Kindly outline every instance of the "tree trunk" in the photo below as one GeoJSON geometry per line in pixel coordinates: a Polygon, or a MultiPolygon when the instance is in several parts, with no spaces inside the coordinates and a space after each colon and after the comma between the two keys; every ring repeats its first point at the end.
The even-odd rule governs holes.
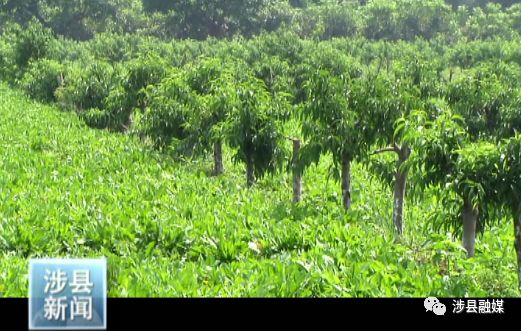
{"type": "Polygon", "coordinates": [[[293,143],[293,155],[292,159],[293,175],[293,203],[299,203],[302,199],[302,172],[299,166],[299,156],[300,152],[301,144],[300,140],[294,138],[293,143]]]}
{"type": "Polygon", "coordinates": [[[514,240],[517,259],[518,287],[521,288],[521,211],[517,207],[513,207],[512,209],[513,213],[514,226],[515,242],[514,240]]]}
{"type": "Polygon", "coordinates": [[[131,111],[126,115],[125,122],[123,125],[123,131],[125,132],[129,132],[132,128],[134,124],[134,119],[133,112],[131,111]]]}
{"type": "Polygon", "coordinates": [[[342,180],[341,185],[342,189],[342,193],[343,205],[344,209],[348,210],[351,206],[351,165],[350,163],[351,161],[349,157],[343,154],[342,159],[342,174],[341,172],[342,180]]]}
{"type": "Polygon", "coordinates": [[[467,257],[473,257],[475,252],[475,246],[476,230],[478,214],[478,210],[472,206],[472,203],[466,198],[464,202],[463,219],[463,245],[467,252],[467,257]]]}
{"type": "Polygon", "coordinates": [[[246,164],[247,176],[247,187],[250,188],[252,187],[255,181],[255,170],[254,161],[252,156],[249,156],[246,164]]]}
{"type": "Polygon", "coordinates": [[[214,142],[214,176],[218,176],[224,173],[224,168],[222,150],[222,141],[218,140],[219,141],[214,142]]]}
{"type": "Polygon", "coordinates": [[[407,146],[403,146],[398,152],[397,170],[395,176],[394,194],[393,215],[393,223],[396,231],[399,235],[403,234],[404,227],[403,216],[404,209],[405,197],[407,178],[407,171],[400,168],[403,164],[408,158],[410,154],[410,150],[407,146]]]}

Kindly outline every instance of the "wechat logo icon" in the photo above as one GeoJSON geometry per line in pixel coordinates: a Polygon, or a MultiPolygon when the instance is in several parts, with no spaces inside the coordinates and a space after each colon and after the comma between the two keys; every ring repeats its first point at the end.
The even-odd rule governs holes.
{"type": "Polygon", "coordinates": [[[424,300],[424,306],[426,310],[427,311],[431,311],[435,314],[439,316],[441,316],[445,314],[446,310],[446,306],[442,303],[435,297],[429,297],[424,300]]]}

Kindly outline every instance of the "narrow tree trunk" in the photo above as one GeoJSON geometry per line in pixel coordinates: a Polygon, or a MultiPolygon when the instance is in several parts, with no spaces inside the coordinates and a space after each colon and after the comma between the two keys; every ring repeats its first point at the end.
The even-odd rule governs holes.
{"type": "Polygon", "coordinates": [[[472,206],[472,203],[465,198],[463,214],[463,245],[467,252],[467,257],[473,257],[475,252],[475,246],[476,230],[478,214],[478,210],[472,206]]]}
{"type": "Polygon", "coordinates": [[[521,211],[516,207],[512,208],[513,212],[514,228],[515,239],[514,244],[515,242],[515,247],[517,258],[518,285],[520,289],[521,287],[521,211]]]}
{"type": "Polygon", "coordinates": [[[222,141],[218,140],[219,141],[214,142],[214,176],[218,176],[224,173],[223,157],[222,152],[222,141]]]}
{"type": "Polygon", "coordinates": [[[393,215],[393,223],[396,231],[400,236],[403,232],[404,228],[403,216],[404,210],[405,197],[407,178],[407,171],[400,168],[403,164],[408,158],[410,154],[410,150],[407,146],[403,146],[398,153],[397,169],[395,176],[394,194],[393,215]]]}
{"type": "Polygon", "coordinates": [[[299,203],[302,199],[302,172],[299,166],[299,156],[300,152],[301,144],[300,140],[294,138],[293,143],[293,155],[292,159],[293,175],[293,203],[299,203]]]}
{"type": "Polygon", "coordinates": [[[124,123],[122,124],[123,128],[123,132],[127,132],[130,131],[134,124],[134,118],[133,113],[131,110],[126,116],[125,120],[124,118],[124,123]]]}
{"type": "Polygon", "coordinates": [[[342,179],[341,183],[342,191],[343,206],[346,210],[350,209],[351,205],[351,164],[350,165],[351,160],[345,154],[342,157],[342,174],[341,172],[342,179]]]}
{"type": "Polygon", "coordinates": [[[248,162],[246,163],[247,177],[247,187],[250,188],[252,187],[255,181],[255,170],[253,157],[249,156],[251,157],[248,157],[248,162]]]}

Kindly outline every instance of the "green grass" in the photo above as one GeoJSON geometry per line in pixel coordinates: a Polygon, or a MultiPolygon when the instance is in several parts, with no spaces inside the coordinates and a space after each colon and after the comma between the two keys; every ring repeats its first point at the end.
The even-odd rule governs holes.
{"type": "Polygon", "coordinates": [[[246,190],[243,167],[231,164],[228,154],[225,177],[209,177],[211,160],[177,161],[148,149],[132,137],[88,129],[75,115],[33,102],[0,84],[0,297],[27,297],[27,279],[28,259],[32,257],[107,257],[109,262],[109,296],[114,297],[205,296],[325,296],[369,297],[376,296],[518,296],[511,223],[503,222],[478,239],[476,258],[466,260],[458,242],[451,239],[451,235],[434,233],[426,217],[428,212],[442,207],[428,193],[421,204],[407,201],[406,234],[397,242],[391,228],[391,191],[359,165],[354,165],[353,210],[347,213],[342,210],[338,185],[327,176],[330,161],[326,159],[317,167],[310,168],[305,175],[305,200],[297,208],[291,205],[291,182],[287,174],[264,178],[251,190],[246,190]]]}

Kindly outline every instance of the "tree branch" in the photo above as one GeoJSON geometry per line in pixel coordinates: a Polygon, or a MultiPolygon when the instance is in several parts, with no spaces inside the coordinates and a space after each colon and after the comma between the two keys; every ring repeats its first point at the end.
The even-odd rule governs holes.
{"type": "Polygon", "coordinates": [[[384,153],[389,152],[394,152],[399,154],[400,153],[400,149],[396,143],[395,142],[394,146],[384,148],[377,150],[370,154],[371,155],[375,155],[384,153]]]}
{"type": "Polygon", "coordinates": [[[394,151],[399,154],[403,151],[402,150],[399,145],[395,142],[393,145],[394,151]]]}
{"type": "Polygon", "coordinates": [[[288,140],[293,142],[294,141],[298,141],[301,139],[289,137],[288,136],[284,136],[284,138],[288,140]]]}
{"type": "Polygon", "coordinates": [[[395,152],[395,148],[393,147],[385,147],[387,148],[383,148],[375,151],[370,154],[371,155],[375,155],[384,153],[389,152],[395,152]]]}

